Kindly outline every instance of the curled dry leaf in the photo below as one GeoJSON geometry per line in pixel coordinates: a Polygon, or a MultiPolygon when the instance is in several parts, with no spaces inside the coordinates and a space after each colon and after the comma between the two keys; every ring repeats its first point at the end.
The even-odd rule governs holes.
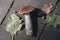
{"type": "MultiPolygon", "coordinates": [[[[49,14],[53,9],[53,5],[52,4],[48,2],[48,3],[43,4],[41,10],[45,12],[47,14],[49,14]]],[[[41,19],[44,19],[46,17],[42,16],[41,19]]]]}
{"type": "Polygon", "coordinates": [[[48,3],[43,4],[41,9],[47,14],[51,12],[53,7],[53,5],[52,4],[48,2],[48,3]]]}

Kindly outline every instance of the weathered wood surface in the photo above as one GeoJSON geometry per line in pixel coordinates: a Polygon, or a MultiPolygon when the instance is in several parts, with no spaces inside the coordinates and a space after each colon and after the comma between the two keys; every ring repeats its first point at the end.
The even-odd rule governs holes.
{"type": "Polygon", "coordinates": [[[55,29],[47,28],[44,33],[40,40],[60,40],[60,27],[59,29],[55,29]]]}
{"type": "MultiPolygon", "coordinates": [[[[15,0],[14,4],[13,5],[13,6],[8,14],[5,19],[2,25],[1,24],[2,29],[1,30],[1,34],[0,35],[2,35],[1,38],[0,39],[3,40],[10,40],[10,36],[8,35],[7,34],[6,30],[5,32],[4,29],[6,27],[6,23],[5,22],[7,17],[12,14],[16,12],[14,11],[18,11],[19,9],[20,8],[27,5],[34,6],[32,7],[39,8],[40,9],[42,4],[47,3],[45,2],[50,2],[54,4],[52,5],[55,5],[57,0],[15,0]],[[3,33],[4,34],[2,34],[2,33],[3,33]],[[6,38],[5,36],[6,35],[6,38]]],[[[38,22],[37,31],[38,32],[36,37],[34,36],[31,37],[26,35],[24,31],[19,31],[17,34],[19,35],[16,35],[15,40],[37,40],[38,37],[41,32],[41,31],[43,28],[43,24],[40,24],[40,18],[37,18],[37,24],[38,22]]]]}
{"type": "MultiPolygon", "coordinates": [[[[45,31],[43,35],[40,40],[60,40],[60,25],[58,29],[49,28],[49,26],[45,31]]],[[[60,15],[60,1],[55,10],[55,12],[58,14],[56,15],[60,15]]]]}
{"type": "Polygon", "coordinates": [[[7,12],[13,0],[0,0],[0,23],[1,23],[7,12]]]}
{"type": "Polygon", "coordinates": [[[7,32],[2,28],[1,27],[0,25],[0,40],[11,40],[11,37],[9,33],[7,32]]]}
{"type": "Polygon", "coordinates": [[[59,15],[60,15],[60,0],[55,10],[55,12],[59,15]]]}

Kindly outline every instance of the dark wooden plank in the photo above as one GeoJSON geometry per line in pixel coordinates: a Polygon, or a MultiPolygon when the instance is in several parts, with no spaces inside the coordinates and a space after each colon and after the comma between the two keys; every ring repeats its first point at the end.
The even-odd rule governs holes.
{"type": "Polygon", "coordinates": [[[47,29],[44,33],[40,40],[60,40],[60,28],[58,29],[52,29],[54,28],[50,29],[52,28],[47,28],[47,29]]]}
{"type": "Polygon", "coordinates": [[[13,0],[0,0],[0,24],[6,14],[13,0]]]}
{"type": "MultiPolygon", "coordinates": [[[[40,9],[42,4],[46,3],[47,2],[49,1],[47,0],[42,0],[44,1],[40,0],[21,0],[23,1],[19,0],[15,0],[14,4],[12,8],[6,18],[13,13],[16,13],[14,12],[19,10],[19,8],[20,8],[27,5],[34,6],[32,7],[39,8],[40,9]]],[[[41,32],[42,28],[43,28],[43,24],[40,24],[40,18],[37,18],[38,23],[37,21],[38,24],[37,29],[38,27],[38,31],[36,32],[38,32],[36,37],[34,36],[31,37],[26,35],[24,31],[19,31],[17,36],[16,34],[15,40],[37,40],[37,38],[41,32]]],[[[5,19],[2,25],[3,29],[6,27],[6,22],[5,24],[6,19],[5,19]]],[[[8,38],[7,36],[6,40],[8,38]]],[[[52,1],[53,0],[51,0],[51,1],[52,1]]],[[[55,2],[56,4],[56,1],[55,2]]]]}

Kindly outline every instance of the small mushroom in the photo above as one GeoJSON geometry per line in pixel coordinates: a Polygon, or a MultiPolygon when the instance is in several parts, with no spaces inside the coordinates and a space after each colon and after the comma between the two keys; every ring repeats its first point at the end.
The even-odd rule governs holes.
{"type": "Polygon", "coordinates": [[[30,36],[33,34],[32,25],[30,14],[30,12],[34,10],[34,8],[30,6],[25,6],[19,10],[19,14],[23,14],[22,15],[24,14],[25,20],[25,24],[26,34],[30,36]]]}

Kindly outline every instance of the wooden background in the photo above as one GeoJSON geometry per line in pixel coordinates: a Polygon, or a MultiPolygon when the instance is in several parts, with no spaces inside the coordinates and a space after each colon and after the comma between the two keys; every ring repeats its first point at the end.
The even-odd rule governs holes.
{"type": "MultiPolygon", "coordinates": [[[[54,6],[56,4],[57,0],[0,0],[0,40],[11,40],[11,37],[8,32],[5,31],[6,23],[5,22],[7,17],[13,13],[16,13],[14,12],[19,10],[19,8],[20,8],[27,5],[33,6],[33,7],[41,9],[42,4],[46,3],[47,2],[51,2],[54,6]]],[[[44,26],[42,25],[44,24],[40,24],[40,18],[36,19],[39,21],[37,21],[38,25],[37,27],[38,27],[37,31],[38,30],[36,38],[35,36],[31,36],[31,37],[26,35],[24,31],[19,31],[15,37],[15,40],[60,40],[60,28],[56,29],[50,28],[48,26],[40,38],[39,34],[40,35],[42,31],[44,26]]],[[[60,14],[60,2],[59,2],[55,10],[54,10],[59,16],[60,14]]]]}

